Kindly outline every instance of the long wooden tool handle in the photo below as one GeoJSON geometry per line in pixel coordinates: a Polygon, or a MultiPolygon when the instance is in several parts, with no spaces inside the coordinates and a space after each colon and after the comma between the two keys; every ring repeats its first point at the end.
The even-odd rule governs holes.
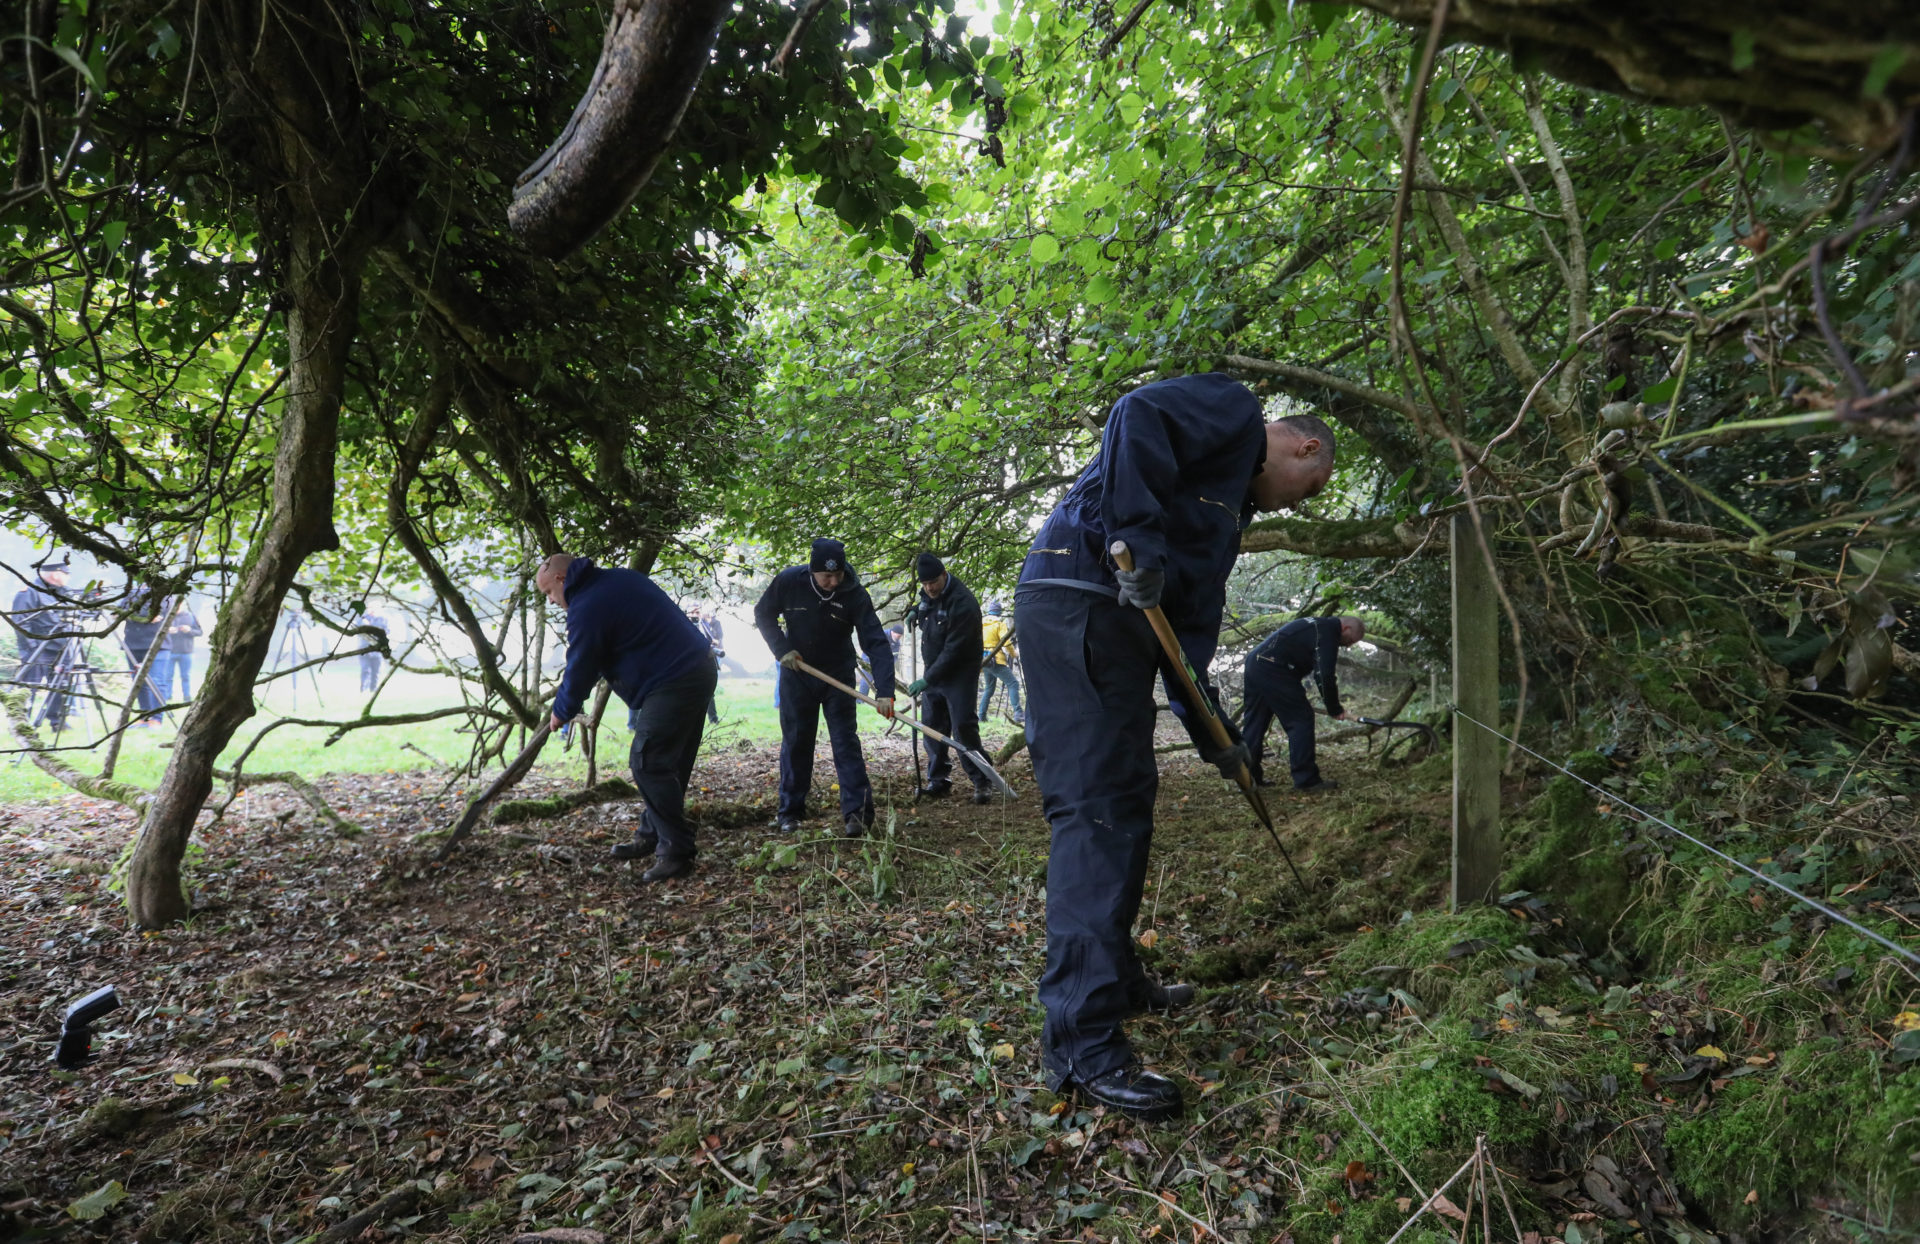
{"type": "MultiPolygon", "coordinates": [[[[848,694],[858,700],[879,709],[878,699],[862,694],[853,687],[831,676],[802,660],[794,662],[800,670],[829,685],[848,694]]],[[[909,716],[896,710],[894,716],[906,724],[935,740],[957,748],[961,747],[958,743],[909,716]]]]}
{"type": "MultiPolygon", "coordinates": [[[[1216,744],[1223,748],[1232,747],[1233,739],[1215,711],[1210,698],[1201,690],[1169,621],[1159,606],[1143,609],[1192,704],[1203,717],[1216,744]]],[[[1275,832],[1271,816],[1246,764],[1242,764],[1234,779],[1269,833],[1275,832]]],[[[1113,541],[1108,550],[1121,570],[1131,573],[1135,567],[1130,551],[1123,541],[1113,541]]]]}
{"type": "MultiPolygon", "coordinates": [[[[951,747],[987,775],[993,784],[1009,799],[1016,797],[1011,785],[1005,781],[981,753],[896,710],[893,716],[917,732],[951,747]]],[[[799,670],[871,706],[879,707],[876,699],[862,694],[854,688],[826,674],[797,657],[795,663],[799,670]]]]}

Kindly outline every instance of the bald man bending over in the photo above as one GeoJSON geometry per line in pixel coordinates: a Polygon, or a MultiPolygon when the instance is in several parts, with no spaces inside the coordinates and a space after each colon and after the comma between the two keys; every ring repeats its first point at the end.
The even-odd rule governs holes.
{"type": "Polygon", "coordinates": [[[618,696],[634,710],[635,729],[629,765],[646,808],[631,841],[612,848],[619,859],[656,858],[642,880],[659,883],[692,872],[696,838],[685,814],[685,797],[717,679],[717,667],[708,639],[648,576],[633,570],[597,567],[592,560],[561,553],[546,560],[535,578],[540,591],[567,613],[568,663],[551,712],[555,732],[582,712],[593,687],[604,677],[618,696]]]}

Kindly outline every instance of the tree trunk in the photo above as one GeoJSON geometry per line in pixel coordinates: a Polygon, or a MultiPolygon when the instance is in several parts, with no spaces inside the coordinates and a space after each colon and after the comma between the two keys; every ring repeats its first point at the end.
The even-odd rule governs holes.
{"type": "Polygon", "coordinates": [[[179,865],[211,786],[216,758],[241,724],[254,714],[253,683],[266,658],[284,596],[308,555],[339,546],[333,526],[334,464],[346,365],[355,334],[362,271],[381,198],[370,182],[352,55],[328,23],[310,23],[289,8],[214,5],[221,17],[217,39],[228,77],[260,112],[255,136],[261,145],[263,233],[276,234],[284,277],[288,370],[268,515],[218,616],[199,697],[189,709],[139,833],[127,875],[127,905],[138,927],[157,928],[189,914],[179,865]]]}

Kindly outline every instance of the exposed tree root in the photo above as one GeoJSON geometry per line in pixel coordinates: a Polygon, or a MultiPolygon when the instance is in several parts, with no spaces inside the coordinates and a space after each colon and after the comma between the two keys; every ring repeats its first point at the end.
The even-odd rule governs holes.
{"type": "Polygon", "coordinates": [[[503,802],[495,808],[489,819],[492,825],[509,825],[534,820],[554,819],[586,806],[637,798],[639,793],[632,783],[620,778],[609,778],[590,787],[570,791],[550,797],[521,799],[503,802]]]}
{"type": "Polygon", "coordinates": [[[85,795],[116,802],[137,812],[145,812],[151,792],[132,784],[108,778],[85,775],[64,761],[43,742],[28,720],[26,696],[18,691],[0,692],[0,704],[4,707],[11,731],[24,747],[35,765],[57,781],[85,795]]]}
{"type": "Polygon", "coordinates": [[[298,774],[290,771],[252,773],[243,771],[236,775],[234,771],[215,769],[213,776],[233,784],[236,793],[250,786],[266,784],[281,784],[290,788],[325,822],[337,833],[344,837],[359,837],[364,831],[362,827],[338,814],[313,785],[298,774]]]}

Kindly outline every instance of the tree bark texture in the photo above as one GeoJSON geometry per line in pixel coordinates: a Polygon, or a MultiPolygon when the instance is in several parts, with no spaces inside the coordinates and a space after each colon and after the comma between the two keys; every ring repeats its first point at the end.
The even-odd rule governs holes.
{"type": "Polygon", "coordinates": [[[595,74],[558,140],[518,178],[508,218],[516,236],[533,251],[557,258],[572,252],[606,227],[644,186],[672,138],[731,7],[725,0],[616,0],[595,74]]]}
{"type": "Polygon", "coordinates": [[[308,555],[339,546],[333,525],[334,465],[346,364],[355,337],[361,276],[381,197],[373,188],[351,53],[324,8],[307,18],[296,6],[210,5],[207,32],[233,95],[226,106],[248,119],[264,237],[278,239],[289,371],[280,416],[269,511],[214,627],[200,693],[187,713],[164,773],[151,798],[129,866],[126,893],[131,917],[142,928],[160,927],[189,914],[179,866],[199,814],[212,787],[216,757],[254,711],[253,684],[267,655],[285,594],[308,555]]]}
{"type": "MultiPolygon", "coordinates": [[[[1820,120],[1843,142],[1868,146],[1893,131],[1901,108],[1920,99],[1920,57],[1909,56],[1895,69],[1881,94],[1871,98],[1861,89],[1876,58],[1888,44],[1920,44],[1920,7],[1907,0],[1717,0],[1679,5],[1651,0],[1452,0],[1446,24],[1446,37],[1503,49],[1567,82],[1661,104],[1711,106],[1741,125],[1770,130],[1792,129],[1809,120],[1820,120]]],[[[1431,19],[1436,0],[1340,0],[1425,30],[1431,19]]]]}

